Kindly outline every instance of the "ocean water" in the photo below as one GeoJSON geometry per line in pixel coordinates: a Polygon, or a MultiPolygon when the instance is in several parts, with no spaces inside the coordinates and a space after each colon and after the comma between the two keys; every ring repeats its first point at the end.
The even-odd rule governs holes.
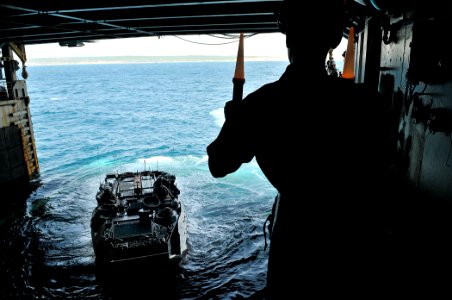
{"type": "MultiPolygon", "coordinates": [[[[25,200],[25,204],[1,223],[1,299],[114,299],[120,290],[138,290],[150,292],[148,299],[241,299],[251,297],[263,289],[265,285],[268,251],[264,251],[263,223],[270,212],[276,192],[263,175],[255,162],[243,165],[239,171],[224,178],[216,179],[211,176],[207,168],[206,146],[216,137],[223,122],[223,105],[232,97],[232,79],[235,62],[188,62],[173,63],[37,66],[28,67],[28,90],[31,100],[30,105],[41,172],[37,187],[25,200]],[[106,173],[143,170],[157,169],[175,173],[187,217],[189,250],[185,259],[172,277],[165,279],[174,282],[166,293],[154,291],[159,289],[149,282],[135,286],[129,281],[112,285],[100,279],[95,269],[90,230],[90,216],[96,204],[95,194],[106,173]]],[[[246,62],[244,96],[264,84],[278,79],[288,63],[274,62],[246,62]]],[[[131,274],[118,274],[118,278],[127,278],[131,274]]]]}

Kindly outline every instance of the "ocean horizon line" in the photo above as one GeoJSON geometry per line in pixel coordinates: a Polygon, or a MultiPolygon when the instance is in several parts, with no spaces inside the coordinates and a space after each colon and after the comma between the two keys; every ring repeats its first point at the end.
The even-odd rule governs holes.
{"type": "MultiPolygon", "coordinates": [[[[122,64],[153,63],[171,63],[194,62],[232,62],[236,61],[236,56],[219,56],[197,55],[187,55],[185,56],[100,56],[78,57],[58,57],[32,58],[28,59],[27,64],[30,66],[55,65],[92,64],[122,64]]],[[[284,61],[285,59],[280,57],[264,56],[245,56],[245,61],[284,61]]]]}

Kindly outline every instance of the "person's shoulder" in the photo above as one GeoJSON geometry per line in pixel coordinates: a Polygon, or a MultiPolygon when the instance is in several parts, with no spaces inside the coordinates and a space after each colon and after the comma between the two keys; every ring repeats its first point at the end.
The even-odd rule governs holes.
{"type": "Polygon", "coordinates": [[[378,90],[374,89],[366,83],[356,83],[352,80],[337,77],[329,76],[327,80],[328,80],[331,88],[338,92],[345,94],[351,98],[355,97],[378,98],[380,94],[378,90]]]}
{"type": "Polygon", "coordinates": [[[254,97],[272,95],[270,94],[278,93],[280,88],[280,84],[279,80],[273,82],[267,83],[263,85],[252,93],[249,95],[253,95],[254,97]]]}
{"type": "Polygon", "coordinates": [[[248,95],[245,100],[252,102],[257,101],[264,99],[273,99],[276,97],[281,97],[287,89],[284,86],[291,83],[291,78],[297,77],[293,74],[296,73],[297,69],[293,64],[289,64],[284,72],[278,80],[271,82],[265,84],[260,87],[248,95]]]}
{"type": "Polygon", "coordinates": [[[245,97],[244,102],[250,105],[252,105],[255,103],[261,103],[266,102],[265,99],[273,99],[279,95],[281,94],[281,90],[280,86],[279,81],[275,81],[263,85],[254,91],[249,94],[245,97]]]}
{"type": "Polygon", "coordinates": [[[326,76],[325,79],[327,83],[328,84],[340,89],[348,89],[352,90],[361,89],[360,84],[355,83],[353,80],[347,79],[340,77],[330,76],[326,76]]]}

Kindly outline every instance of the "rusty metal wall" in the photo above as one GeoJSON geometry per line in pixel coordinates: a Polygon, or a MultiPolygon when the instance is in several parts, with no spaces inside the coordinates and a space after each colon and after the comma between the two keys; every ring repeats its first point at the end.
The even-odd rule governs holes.
{"type": "Polygon", "coordinates": [[[391,107],[392,113],[392,123],[395,155],[395,166],[400,174],[405,177],[412,186],[433,196],[442,199],[452,200],[452,77],[452,59],[448,57],[447,47],[444,41],[447,40],[447,28],[452,27],[449,22],[426,16],[421,17],[413,12],[406,12],[398,16],[391,16],[386,20],[382,20],[382,36],[380,62],[379,71],[379,89],[385,96],[391,107]]]}
{"type": "Polygon", "coordinates": [[[0,86],[3,87],[0,97],[0,185],[6,185],[17,180],[30,179],[37,177],[39,174],[39,167],[35,144],[32,122],[29,107],[29,97],[25,80],[17,80],[16,71],[13,54],[11,49],[6,45],[2,47],[2,53],[1,60],[3,64],[5,76],[1,76],[0,81],[0,86]]]}

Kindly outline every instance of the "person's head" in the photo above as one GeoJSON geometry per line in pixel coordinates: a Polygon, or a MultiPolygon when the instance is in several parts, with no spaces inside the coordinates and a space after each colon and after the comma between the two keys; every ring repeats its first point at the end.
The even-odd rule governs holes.
{"type": "Polygon", "coordinates": [[[286,44],[289,51],[289,56],[293,55],[315,53],[319,53],[325,56],[330,48],[336,48],[340,42],[342,38],[345,25],[345,4],[343,0],[310,1],[308,5],[303,5],[304,2],[293,0],[285,0],[279,18],[278,22],[281,32],[286,34],[286,44]]]}

